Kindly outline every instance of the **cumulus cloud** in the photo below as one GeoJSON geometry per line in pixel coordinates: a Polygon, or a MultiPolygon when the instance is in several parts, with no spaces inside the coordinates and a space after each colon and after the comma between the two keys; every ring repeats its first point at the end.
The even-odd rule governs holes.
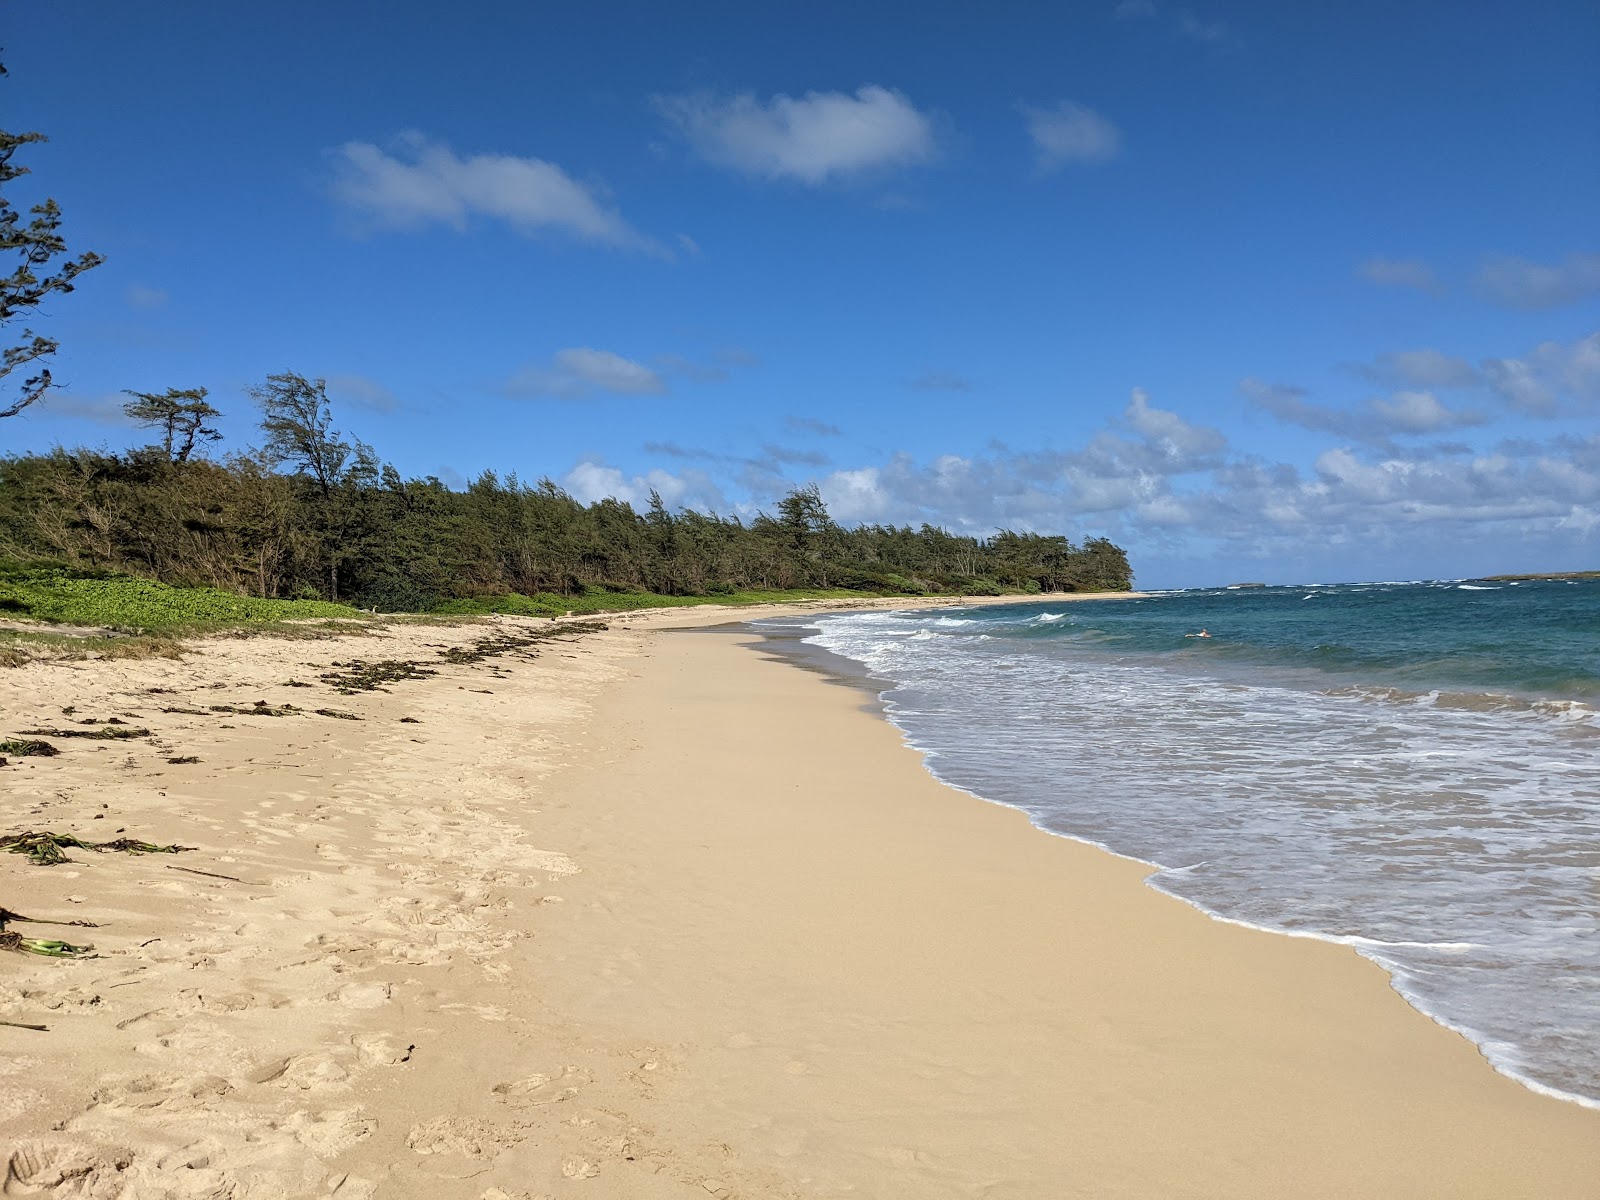
{"type": "Polygon", "coordinates": [[[561,350],[555,354],[549,364],[525,367],[507,381],[504,390],[511,396],[548,396],[566,399],[580,399],[599,393],[626,395],[658,395],[667,392],[666,382],[656,370],[607,350],[580,347],[561,350]]]}
{"type": "Polygon", "coordinates": [[[1226,446],[1226,439],[1220,431],[1210,427],[1192,425],[1177,413],[1153,407],[1144,388],[1133,388],[1123,417],[1146,440],[1146,444],[1159,450],[1169,462],[1185,462],[1218,452],[1226,446]]]}
{"type": "Polygon", "coordinates": [[[1512,408],[1530,416],[1555,417],[1586,415],[1600,409],[1600,331],[1568,343],[1546,341],[1521,358],[1492,358],[1482,362],[1482,372],[1490,387],[1512,408]]]}
{"type": "Polygon", "coordinates": [[[1488,418],[1477,410],[1452,408],[1440,402],[1431,391],[1401,390],[1388,397],[1371,397],[1355,409],[1338,408],[1312,402],[1303,388],[1247,378],[1240,383],[1240,392],[1258,408],[1287,424],[1375,445],[1388,446],[1393,436],[1429,434],[1484,424],[1488,418]]]}
{"type": "Polygon", "coordinates": [[[1071,163],[1098,163],[1114,157],[1119,152],[1121,136],[1116,125],[1091,109],[1071,101],[1063,100],[1048,108],[1021,107],[1029,133],[1034,144],[1039,168],[1050,172],[1071,163]]]}
{"type": "Polygon", "coordinates": [[[595,188],[578,182],[556,164],[536,158],[499,154],[458,155],[449,147],[415,132],[398,138],[392,152],[366,142],[350,142],[329,152],[334,165],[333,197],[380,229],[415,230],[438,224],[463,232],[475,217],[500,220],[524,235],[557,230],[586,241],[632,248],[653,248],[653,244],[632,229],[595,188]]]}
{"type": "MultiPolygon", "coordinates": [[[[1307,469],[1259,459],[1231,448],[1221,433],[1157,405],[1137,391],[1121,414],[1085,444],[1068,450],[1014,452],[1001,447],[976,455],[941,454],[921,460],[905,452],[812,475],[835,518],[843,523],[932,524],[982,536],[1002,528],[1082,535],[1104,533],[1125,544],[1142,570],[1188,562],[1174,582],[1191,582],[1204,561],[1295,563],[1323,578],[1375,577],[1373,571],[1443,572],[1491,565],[1488,554],[1508,552],[1563,556],[1581,549],[1600,527],[1600,436],[1527,439],[1480,449],[1354,441],[1321,451],[1307,469]]],[[[1312,404],[1298,388],[1257,386],[1257,397],[1294,411],[1311,427],[1344,435],[1350,423],[1417,435],[1474,421],[1427,392],[1402,390],[1346,412],[1312,404]]],[[[628,477],[602,464],[586,463],[568,479],[580,499],[612,494],[639,504],[655,485],[664,497],[708,495],[715,485],[694,471],[628,477]]],[[[738,484],[750,497],[742,511],[768,504],[796,481],[779,466],[822,467],[798,455],[747,459],[738,484]]],[[[1564,346],[1564,359],[1584,373],[1589,346],[1564,346]]],[[[720,499],[684,501],[709,508],[720,499]]]]}
{"type": "Polygon", "coordinates": [[[599,462],[587,460],[578,464],[560,480],[561,486],[581,503],[588,504],[606,498],[615,498],[640,509],[648,505],[651,492],[658,493],[668,509],[691,508],[706,512],[726,511],[727,505],[722,491],[705,472],[691,468],[677,473],[656,469],[630,476],[618,469],[599,462]]]}
{"type": "Polygon", "coordinates": [[[1380,286],[1408,288],[1432,294],[1441,294],[1444,290],[1443,285],[1431,267],[1420,259],[1393,259],[1376,256],[1365,260],[1356,267],[1356,274],[1366,281],[1380,286]]]}
{"type": "Polygon", "coordinates": [[[814,186],[876,170],[925,164],[937,158],[938,148],[931,121],[901,93],[869,83],[852,94],[810,91],[798,99],[781,93],[764,102],[751,94],[720,97],[705,93],[654,98],[658,110],[679,129],[694,150],[708,162],[762,178],[791,180],[814,186]]]}
{"type": "Polygon", "coordinates": [[[1511,256],[1493,257],[1481,267],[1474,280],[1479,294],[1493,303],[1508,308],[1529,311],[1545,310],[1577,302],[1600,291],[1600,254],[1577,253],[1568,255],[1560,264],[1544,265],[1511,256]]]}

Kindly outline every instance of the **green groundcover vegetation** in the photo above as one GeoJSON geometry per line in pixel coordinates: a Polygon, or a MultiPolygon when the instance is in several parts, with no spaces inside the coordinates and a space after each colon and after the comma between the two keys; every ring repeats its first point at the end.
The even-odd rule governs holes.
{"type": "Polygon", "coordinates": [[[285,372],[252,392],[261,412],[262,445],[206,456],[220,436],[208,423],[219,415],[200,388],[137,395],[127,414],[159,435],[159,442],[118,452],[81,449],[0,457],[0,615],[153,632],[357,616],[359,612],[467,614],[497,612],[550,616],[670,605],[873,595],[982,595],[1129,589],[1132,575],[1125,553],[1108,540],[1004,531],[980,539],[929,525],[839,525],[814,485],[798,488],[749,518],[670,508],[653,492],[641,508],[612,497],[584,504],[546,478],[532,485],[488,472],[458,490],[433,477],[406,479],[371,448],[337,433],[323,383],[285,372]]]}

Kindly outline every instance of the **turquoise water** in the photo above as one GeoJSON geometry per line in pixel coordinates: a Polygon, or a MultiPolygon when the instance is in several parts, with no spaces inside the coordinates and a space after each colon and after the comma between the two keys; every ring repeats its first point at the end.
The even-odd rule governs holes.
{"type": "Polygon", "coordinates": [[[1497,1068],[1539,1090],[1600,1106],[1600,581],[1452,582],[1190,590],[1141,599],[821,616],[801,623],[806,640],[860,663],[885,684],[886,710],[938,776],[980,796],[1026,810],[1039,827],[1152,863],[1151,884],[1226,920],[1349,944],[1388,969],[1397,989],[1419,1008],[1474,1040],[1497,1068]]]}

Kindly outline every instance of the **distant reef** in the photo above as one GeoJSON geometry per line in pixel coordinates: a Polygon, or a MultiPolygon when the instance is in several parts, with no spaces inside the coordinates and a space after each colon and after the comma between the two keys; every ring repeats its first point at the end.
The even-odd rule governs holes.
{"type": "Polygon", "coordinates": [[[1544,573],[1505,574],[1482,577],[1480,581],[1489,582],[1515,582],[1541,580],[1571,580],[1600,579],[1600,570],[1570,572],[1544,573]]]}

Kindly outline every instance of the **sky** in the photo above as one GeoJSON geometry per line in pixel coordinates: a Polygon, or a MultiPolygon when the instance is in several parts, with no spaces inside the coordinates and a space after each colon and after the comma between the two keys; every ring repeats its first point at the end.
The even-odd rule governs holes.
{"type": "Polygon", "coordinates": [[[573,493],[752,516],[793,487],[814,481],[841,523],[931,523],[980,536],[1002,528],[1111,538],[1127,549],[1141,587],[1416,578],[1600,567],[1600,6],[1589,3],[1230,3],[1106,0],[1078,3],[274,3],[60,1],[9,9],[0,102],[5,128],[43,131],[10,195],[61,203],[69,246],[108,259],[31,323],[61,343],[51,397],[0,427],[0,452],[137,445],[146,435],[120,417],[123,392],[205,387],[224,414],[222,454],[259,439],[249,388],[285,369],[327,380],[337,425],[407,473],[461,487],[486,470],[554,480],[573,493]]]}

